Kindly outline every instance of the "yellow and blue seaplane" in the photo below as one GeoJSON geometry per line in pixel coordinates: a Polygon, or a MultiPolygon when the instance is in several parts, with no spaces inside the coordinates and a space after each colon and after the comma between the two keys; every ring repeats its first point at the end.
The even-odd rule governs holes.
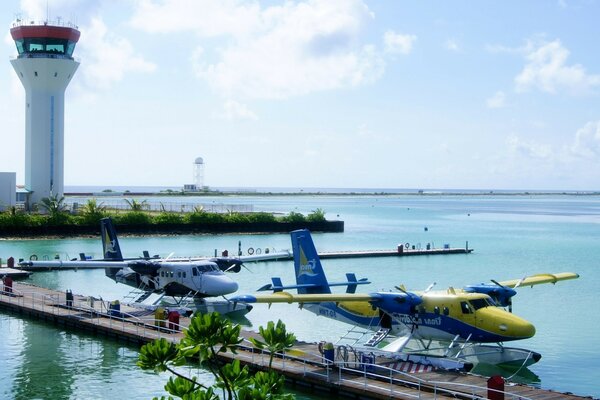
{"type": "Polygon", "coordinates": [[[249,303],[298,303],[301,307],[321,316],[334,319],[363,328],[369,332],[361,346],[387,352],[404,355],[410,361],[434,364],[445,368],[468,369],[478,363],[506,366],[524,367],[539,361],[541,354],[523,349],[505,347],[502,343],[533,337],[536,329],[532,323],[512,313],[512,297],[517,293],[516,288],[579,278],[579,274],[568,272],[553,274],[542,274],[506,281],[469,285],[459,289],[450,287],[446,290],[432,290],[433,284],[424,291],[409,291],[402,286],[396,286],[396,291],[383,291],[372,293],[356,293],[357,286],[370,283],[365,279],[357,280],[355,274],[346,274],[348,282],[328,283],[309,231],[299,230],[291,233],[296,281],[295,285],[284,286],[280,278],[272,278],[272,283],[262,287],[258,291],[272,291],[272,294],[239,295],[230,300],[249,303]],[[347,286],[346,293],[331,293],[332,286],[347,286]],[[297,294],[289,293],[288,289],[297,289],[297,294]]]}

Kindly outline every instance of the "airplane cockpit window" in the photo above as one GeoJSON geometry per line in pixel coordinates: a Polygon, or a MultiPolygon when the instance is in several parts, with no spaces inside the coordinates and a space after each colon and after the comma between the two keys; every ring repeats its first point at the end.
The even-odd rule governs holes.
{"type": "Polygon", "coordinates": [[[463,313],[464,314],[468,314],[472,313],[471,307],[469,305],[466,301],[464,301],[460,303],[461,305],[461,309],[463,313]]]}
{"type": "Polygon", "coordinates": [[[202,272],[205,272],[218,271],[218,267],[215,265],[209,264],[205,264],[203,265],[198,265],[198,269],[202,272]]]}
{"type": "Polygon", "coordinates": [[[482,299],[474,299],[469,302],[474,309],[475,310],[489,306],[489,304],[485,298],[480,298],[482,299]]]}

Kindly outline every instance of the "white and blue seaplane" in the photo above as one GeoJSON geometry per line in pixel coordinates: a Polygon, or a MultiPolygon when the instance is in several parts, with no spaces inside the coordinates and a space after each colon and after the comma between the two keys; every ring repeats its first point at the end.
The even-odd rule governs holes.
{"type": "Polygon", "coordinates": [[[262,287],[259,291],[270,290],[273,294],[258,294],[237,296],[230,299],[246,303],[298,303],[301,307],[321,316],[338,320],[363,329],[366,334],[361,343],[353,343],[374,352],[384,352],[404,361],[410,361],[443,368],[468,370],[474,365],[480,363],[512,367],[525,367],[538,361],[542,355],[533,351],[503,346],[505,342],[531,338],[535,333],[534,324],[512,313],[512,297],[517,293],[515,288],[578,278],[578,274],[567,272],[555,274],[541,274],[513,280],[466,286],[462,289],[432,290],[433,284],[424,291],[409,291],[402,286],[396,286],[396,291],[386,291],[371,293],[356,293],[357,286],[369,283],[366,279],[357,280],[355,274],[347,274],[348,282],[328,283],[309,231],[299,230],[291,233],[296,281],[296,285],[284,286],[279,278],[272,278],[272,283],[262,287]],[[347,286],[346,293],[332,293],[331,286],[347,286]],[[287,292],[296,288],[297,294],[287,292]]]}
{"type": "Polygon", "coordinates": [[[250,305],[240,302],[233,302],[223,297],[237,291],[239,285],[224,272],[239,272],[243,262],[241,258],[225,257],[183,259],[175,259],[144,256],[140,258],[123,258],[115,227],[109,217],[101,220],[101,234],[104,259],[88,260],[83,256],[78,260],[63,261],[59,260],[22,261],[18,265],[31,270],[49,268],[104,268],[106,276],[118,283],[124,284],[135,288],[123,300],[131,304],[148,308],[156,308],[159,304],[166,303],[181,310],[208,312],[217,311],[222,314],[244,315],[252,309],[250,305]],[[159,295],[149,306],[142,303],[153,295],[159,295]],[[172,301],[168,301],[164,296],[172,297],[172,301]]]}

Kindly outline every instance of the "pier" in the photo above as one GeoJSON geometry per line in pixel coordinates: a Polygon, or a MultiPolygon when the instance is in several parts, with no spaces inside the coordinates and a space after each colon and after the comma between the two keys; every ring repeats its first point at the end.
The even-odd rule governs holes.
{"type": "MultiPolygon", "coordinates": [[[[391,359],[377,357],[374,362],[362,363],[363,357],[344,357],[338,354],[333,362],[323,359],[316,343],[297,342],[293,348],[285,353],[277,354],[272,367],[285,376],[288,384],[309,387],[338,396],[365,399],[407,399],[422,398],[429,399],[440,398],[479,399],[488,397],[487,378],[471,374],[421,368],[408,368],[391,359]]],[[[122,304],[117,308],[111,303],[87,296],[55,291],[15,281],[10,289],[3,286],[0,292],[0,308],[19,315],[24,315],[76,330],[91,332],[140,345],[162,337],[176,344],[183,338],[183,332],[190,320],[184,316],[173,320],[156,319],[153,312],[122,304]]],[[[254,370],[266,370],[269,362],[269,353],[253,347],[247,338],[258,335],[250,331],[242,331],[243,341],[240,345],[237,354],[227,353],[222,356],[227,360],[237,359],[254,370]]],[[[519,384],[506,383],[503,393],[505,399],[553,400],[557,399],[580,400],[584,397],[541,389],[519,384]]]]}

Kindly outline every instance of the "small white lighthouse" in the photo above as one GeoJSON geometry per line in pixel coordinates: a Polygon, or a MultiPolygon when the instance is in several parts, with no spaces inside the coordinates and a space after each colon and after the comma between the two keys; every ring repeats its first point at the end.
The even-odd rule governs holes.
{"type": "Polygon", "coordinates": [[[81,34],[75,27],[53,25],[46,22],[39,24],[32,22],[17,21],[9,31],[16,45],[19,57],[10,61],[26,91],[26,123],[25,188],[31,192],[30,201],[33,205],[43,198],[51,195],[64,196],[64,92],[80,64],[73,59],[73,52],[81,34]]]}
{"type": "Polygon", "coordinates": [[[194,182],[196,186],[197,190],[202,190],[204,186],[204,162],[202,157],[199,157],[195,159],[194,164],[194,182]]]}

